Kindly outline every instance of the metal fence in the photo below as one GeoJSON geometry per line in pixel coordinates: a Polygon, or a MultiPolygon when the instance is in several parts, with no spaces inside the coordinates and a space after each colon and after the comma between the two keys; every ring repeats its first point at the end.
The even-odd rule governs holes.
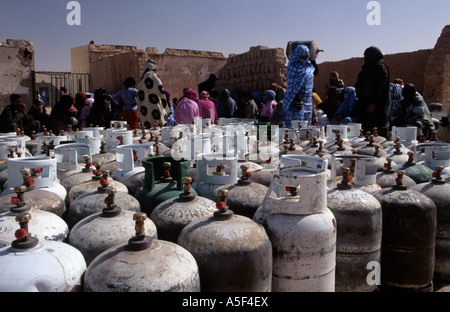
{"type": "Polygon", "coordinates": [[[36,74],[47,76],[45,80],[49,82],[51,86],[50,95],[49,97],[52,108],[56,104],[60,97],[64,92],[75,95],[78,92],[90,92],[90,78],[89,74],[85,73],[56,72],[36,72],[36,74]]]}

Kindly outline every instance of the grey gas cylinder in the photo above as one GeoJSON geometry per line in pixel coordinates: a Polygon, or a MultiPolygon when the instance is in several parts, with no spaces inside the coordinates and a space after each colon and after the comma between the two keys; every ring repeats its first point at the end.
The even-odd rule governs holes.
{"type": "Polygon", "coordinates": [[[247,217],[236,215],[226,205],[227,190],[218,190],[220,199],[216,204],[217,209],[212,216],[202,218],[188,224],[179,235],[178,244],[188,250],[195,258],[199,267],[201,287],[202,292],[270,292],[272,281],[272,245],[263,227],[247,217]]]}
{"type": "Polygon", "coordinates": [[[382,206],[383,226],[381,260],[381,291],[412,291],[423,292],[432,290],[432,284],[435,262],[436,228],[436,206],[430,198],[419,192],[407,189],[401,182],[405,171],[398,170],[397,184],[390,189],[383,189],[373,194],[382,206]]]}
{"type": "Polygon", "coordinates": [[[178,196],[167,200],[159,204],[151,213],[150,218],[156,226],[158,233],[158,238],[164,240],[176,243],[179,235],[185,226],[198,219],[213,215],[216,208],[215,202],[209,199],[198,196],[190,191],[192,179],[189,177],[183,177],[182,182],[184,185],[184,192],[178,196]]]}
{"type": "Polygon", "coordinates": [[[135,228],[137,234],[126,243],[109,248],[95,258],[86,271],[84,278],[84,292],[91,292],[200,292],[199,270],[194,257],[184,248],[176,244],[162,240],[152,239],[144,234],[144,222],[147,218],[146,213],[134,213],[133,219],[136,223],[135,228]]]}
{"type": "Polygon", "coordinates": [[[273,253],[273,263],[272,292],[333,292],[335,288],[336,242],[336,221],[332,213],[327,207],[327,175],[326,168],[317,169],[297,167],[281,168],[279,174],[276,174],[262,205],[257,211],[253,219],[264,227],[272,243],[273,253]],[[275,186],[279,187],[279,194],[272,196],[275,186]]]}
{"type": "MultiPolygon", "coordinates": [[[[116,190],[112,187],[107,189],[106,194],[108,195],[105,199],[106,204],[102,211],[91,215],[81,220],[71,229],[68,243],[78,249],[83,255],[88,266],[99,254],[106,250],[119,244],[125,243],[134,235],[133,228],[134,223],[133,216],[135,212],[123,209],[115,203],[116,190]]],[[[156,226],[149,218],[144,221],[145,235],[154,239],[158,238],[156,226]]]]}
{"type": "Polygon", "coordinates": [[[431,182],[418,184],[410,189],[416,191],[417,191],[427,196],[435,203],[437,211],[436,249],[435,254],[435,270],[434,268],[435,279],[448,282],[450,281],[450,184],[444,180],[442,178],[441,174],[444,168],[443,166],[438,166],[433,174],[434,177],[431,182]]]}
{"type": "Polygon", "coordinates": [[[368,283],[368,274],[367,267],[369,263],[373,261],[380,262],[381,254],[382,224],[382,211],[381,204],[370,194],[364,191],[354,188],[347,178],[349,177],[349,167],[343,168],[343,175],[342,182],[338,184],[336,188],[328,191],[328,207],[336,218],[337,228],[336,259],[336,281],[335,283],[337,292],[372,292],[377,290],[378,286],[374,283],[368,283]]]}

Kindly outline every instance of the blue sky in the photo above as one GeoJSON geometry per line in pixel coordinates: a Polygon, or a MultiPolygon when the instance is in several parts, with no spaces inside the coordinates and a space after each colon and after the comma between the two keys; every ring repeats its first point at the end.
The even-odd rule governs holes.
{"type": "Polygon", "coordinates": [[[287,41],[302,40],[314,40],[324,52],[318,56],[317,62],[333,61],[362,56],[366,47],[373,45],[378,46],[384,54],[404,52],[433,48],[445,25],[450,24],[450,0],[379,0],[380,7],[381,25],[368,26],[367,15],[372,11],[367,9],[368,0],[220,0],[79,0],[81,7],[81,26],[69,26],[65,20],[70,11],[66,9],[68,0],[0,0],[0,42],[9,39],[23,39],[33,41],[36,50],[35,57],[36,70],[70,71],[70,48],[88,44],[92,39],[98,44],[132,45],[140,48],[155,47],[161,52],[168,48],[201,50],[219,52],[225,55],[244,53],[252,46],[263,45],[273,48],[286,48],[287,41]]]}

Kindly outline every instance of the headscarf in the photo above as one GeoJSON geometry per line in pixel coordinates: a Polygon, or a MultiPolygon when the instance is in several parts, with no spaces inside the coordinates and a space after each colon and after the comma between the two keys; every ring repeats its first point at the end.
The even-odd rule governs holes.
{"type": "Polygon", "coordinates": [[[205,100],[205,99],[209,99],[210,95],[208,91],[202,91],[200,95],[200,99],[205,100]]]}
{"type": "Polygon", "coordinates": [[[186,88],[188,89],[185,89],[183,93],[184,95],[184,97],[188,98],[193,101],[197,101],[197,95],[196,91],[192,90],[194,89],[186,88]]]}
{"type": "Polygon", "coordinates": [[[266,102],[275,100],[276,94],[274,91],[270,90],[266,90],[263,95],[263,102],[266,103],[266,102]]]}
{"type": "Polygon", "coordinates": [[[363,68],[366,67],[377,64],[381,61],[382,61],[384,57],[381,51],[378,47],[372,46],[368,48],[367,48],[364,53],[364,64],[363,68]]]}
{"type": "Polygon", "coordinates": [[[87,98],[86,94],[82,92],[78,92],[75,96],[75,107],[79,113],[78,112],[78,117],[81,112],[81,111],[84,106],[87,99],[87,98]]]}
{"type": "Polygon", "coordinates": [[[350,115],[357,100],[355,88],[353,87],[347,87],[344,89],[340,91],[344,93],[344,97],[343,95],[344,100],[340,103],[339,107],[335,114],[340,115],[346,117],[350,115]]]}
{"type": "Polygon", "coordinates": [[[164,91],[164,92],[166,96],[167,101],[170,101],[170,97],[171,95],[169,91],[165,90],[164,91]]]}
{"type": "Polygon", "coordinates": [[[310,56],[309,48],[304,45],[299,45],[291,55],[286,72],[287,81],[288,83],[283,105],[283,110],[286,127],[291,127],[291,120],[305,120],[310,122],[312,117],[312,98],[311,96],[312,92],[315,67],[309,62],[310,56]],[[294,99],[299,92],[304,105],[301,111],[297,111],[294,106],[294,99]],[[301,59],[301,57],[307,55],[306,59],[301,59]]]}

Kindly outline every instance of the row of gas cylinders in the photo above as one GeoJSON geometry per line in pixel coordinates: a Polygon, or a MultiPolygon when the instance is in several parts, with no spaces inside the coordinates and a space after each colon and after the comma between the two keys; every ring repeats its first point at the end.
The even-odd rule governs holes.
{"type": "MultiPolygon", "coordinates": [[[[38,236],[38,242],[29,235],[27,222],[39,219],[35,213],[46,208],[30,209],[32,200],[26,198],[29,192],[43,192],[37,182],[49,172],[54,172],[42,164],[34,165],[35,173],[21,168],[23,185],[14,189],[18,196],[9,199],[16,210],[8,212],[18,218],[21,227],[11,248],[25,252],[37,249],[49,240],[65,241],[82,253],[87,271],[83,280],[71,277],[77,286],[83,285],[85,291],[359,291],[371,291],[378,289],[380,274],[376,269],[378,263],[383,273],[380,280],[386,289],[415,290],[431,290],[433,273],[445,276],[448,272],[438,270],[438,247],[434,258],[434,245],[439,246],[437,232],[443,232],[442,251],[447,250],[445,237],[449,227],[436,230],[437,210],[433,200],[413,198],[411,208],[404,194],[419,196],[419,192],[400,192],[407,188],[404,184],[405,173],[400,169],[383,196],[381,188],[370,193],[362,190],[364,186],[371,186],[377,169],[375,156],[347,155],[333,154],[331,168],[335,175],[330,174],[327,157],[289,154],[281,157],[282,169],[273,170],[271,182],[268,187],[251,181],[259,171],[249,171],[257,165],[248,161],[238,161],[235,155],[196,161],[195,180],[191,187],[192,178],[187,178],[191,165],[191,161],[176,161],[172,157],[156,156],[146,158],[132,157],[143,166],[142,186],[131,197],[126,187],[120,191],[118,181],[108,179],[108,170],[93,169],[89,158],[78,173],[61,171],[62,183],[72,175],[84,173],[91,181],[77,181],[63,197],[68,209],[60,215],[69,225],[63,235],[56,233],[38,236]],[[104,222],[117,221],[128,229],[133,227],[130,222],[135,221],[135,237],[128,231],[122,245],[101,231],[103,226],[94,222],[98,219],[104,222]],[[139,276],[124,281],[124,276],[132,276],[131,271],[142,265],[138,270],[144,272],[147,267],[174,274],[149,280],[150,285],[144,284],[139,276]],[[399,194],[401,204],[391,204],[391,216],[386,222],[383,203],[393,201],[392,193],[399,194]],[[87,241],[86,237],[99,240],[101,246],[111,248],[90,254],[96,244],[87,241]],[[416,235],[412,237],[411,228],[403,228],[405,209],[416,235]],[[71,198],[70,193],[79,186],[85,193],[71,198]],[[411,277],[411,272],[418,267],[423,274],[415,279],[411,277]],[[375,268],[374,280],[369,280],[368,264],[375,268]],[[173,266],[183,267],[184,280],[173,266]],[[226,179],[232,183],[221,183],[207,178],[226,179]],[[238,164],[242,172],[241,179],[236,179],[238,164]],[[72,204],[86,198],[78,209],[72,204]],[[77,238],[76,232],[89,233],[77,238]],[[117,268],[117,262],[124,263],[123,267],[117,268]],[[121,215],[129,222],[119,221],[121,215]],[[337,160],[343,161],[338,170],[337,160]],[[399,254],[404,256],[403,262],[399,260],[399,254]],[[125,259],[131,253],[135,258],[125,259]],[[417,226],[426,227],[418,232],[417,226]],[[118,245],[112,247],[105,242],[118,245]],[[134,207],[133,200],[139,203],[134,207]]],[[[447,187],[441,176],[442,166],[437,170],[435,179],[429,184],[447,187]]],[[[106,228],[118,230],[122,225],[109,223],[106,228]]],[[[261,168],[273,169],[273,163],[265,161],[261,168]]],[[[116,164],[119,155],[116,147],[116,164]]],[[[35,159],[29,158],[28,165],[35,159]]],[[[53,150],[58,156],[58,148],[53,150]]]]}

